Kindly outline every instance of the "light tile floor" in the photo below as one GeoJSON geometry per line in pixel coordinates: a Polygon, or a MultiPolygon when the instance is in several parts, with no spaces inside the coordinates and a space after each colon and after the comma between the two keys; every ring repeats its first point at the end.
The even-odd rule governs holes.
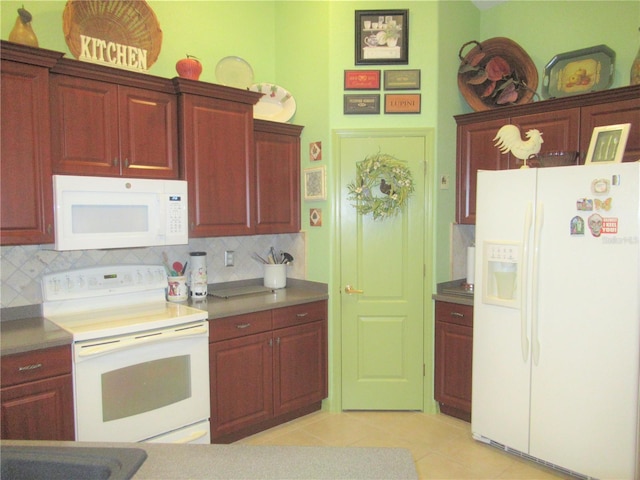
{"type": "Polygon", "coordinates": [[[237,444],[260,445],[339,446],[401,447],[409,449],[413,455],[420,480],[447,479],[465,480],[478,479],[547,480],[561,478],[568,479],[573,478],[475,441],[471,438],[470,424],[454,418],[439,414],[434,415],[417,412],[358,412],[351,411],[339,413],[318,412],[238,441],[237,444]]]}

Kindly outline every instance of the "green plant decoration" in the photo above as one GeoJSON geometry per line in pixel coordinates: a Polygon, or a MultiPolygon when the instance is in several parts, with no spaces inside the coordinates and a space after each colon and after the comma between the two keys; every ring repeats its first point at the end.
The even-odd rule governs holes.
{"type": "Polygon", "coordinates": [[[404,163],[392,156],[381,152],[367,157],[362,161],[357,163],[356,169],[356,180],[347,186],[349,192],[348,199],[355,202],[354,206],[359,214],[365,215],[371,213],[374,220],[395,216],[404,207],[414,190],[414,186],[411,172],[404,163]]]}

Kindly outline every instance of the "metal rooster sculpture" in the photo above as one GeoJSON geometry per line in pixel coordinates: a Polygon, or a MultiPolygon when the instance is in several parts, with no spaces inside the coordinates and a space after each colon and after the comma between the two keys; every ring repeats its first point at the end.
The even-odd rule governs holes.
{"type": "Polygon", "coordinates": [[[542,133],[536,129],[527,130],[526,135],[527,140],[522,140],[520,131],[518,127],[514,125],[505,125],[498,130],[496,137],[492,140],[497,141],[494,145],[503,153],[511,152],[513,156],[524,161],[523,168],[526,168],[526,162],[531,155],[535,155],[539,153],[543,142],[542,133]]]}

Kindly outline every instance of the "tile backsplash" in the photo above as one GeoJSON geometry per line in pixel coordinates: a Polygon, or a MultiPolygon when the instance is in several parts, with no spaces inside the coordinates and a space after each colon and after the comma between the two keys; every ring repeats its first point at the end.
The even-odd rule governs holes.
{"type": "Polygon", "coordinates": [[[290,253],[296,259],[287,269],[287,276],[291,278],[306,279],[306,257],[304,233],[289,234],[204,238],[190,239],[188,245],[126,249],[102,250],[88,250],[60,252],[53,250],[53,245],[37,245],[5,246],[1,247],[0,281],[0,308],[42,304],[41,283],[42,276],[49,273],[104,265],[125,264],[163,264],[163,252],[167,253],[170,263],[177,261],[183,263],[189,260],[189,251],[205,251],[207,255],[207,273],[209,284],[263,277],[263,267],[250,256],[255,252],[265,257],[272,245],[277,251],[283,250],[290,253]],[[224,267],[224,255],[227,250],[234,250],[234,267],[224,267]]]}

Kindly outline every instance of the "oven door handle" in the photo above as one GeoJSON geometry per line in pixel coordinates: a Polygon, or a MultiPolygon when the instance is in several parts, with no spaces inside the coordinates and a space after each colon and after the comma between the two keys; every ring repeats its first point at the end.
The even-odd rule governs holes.
{"type": "Polygon", "coordinates": [[[183,338],[208,335],[208,327],[206,323],[185,328],[177,328],[164,330],[156,332],[149,332],[111,340],[94,343],[84,346],[80,346],[77,356],[81,358],[94,357],[117,351],[129,349],[138,347],[143,344],[161,343],[183,338]]]}

